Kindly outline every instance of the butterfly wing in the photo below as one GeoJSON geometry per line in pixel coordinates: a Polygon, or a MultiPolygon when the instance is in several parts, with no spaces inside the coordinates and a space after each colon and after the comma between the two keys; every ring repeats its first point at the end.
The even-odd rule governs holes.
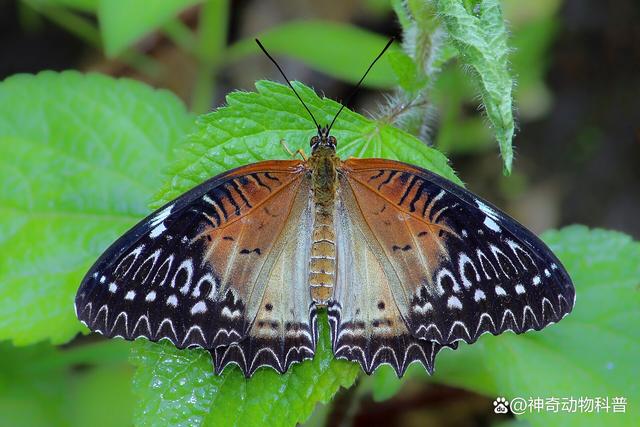
{"type": "Polygon", "coordinates": [[[310,239],[300,237],[310,234],[310,180],[303,163],[298,161],[268,161],[235,169],[203,183],[150,215],[113,244],[98,260],[84,278],[76,296],[76,315],[91,329],[109,337],[120,336],[130,340],[142,336],[154,341],[167,339],[180,348],[199,346],[211,350],[217,372],[230,363],[237,363],[248,376],[260,365],[269,365],[282,372],[292,363],[313,356],[314,344],[309,316],[310,298],[304,279],[308,274],[308,261],[299,258],[308,254],[304,247],[310,239]]]}
{"type": "MultiPolygon", "coordinates": [[[[371,374],[380,364],[390,364],[400,377],[413,361],[418,361],[424,365],[429,372],[433,372],[433,362],[436,354],[444,346],[434,341],[417,338],[411,333],[393,296],[392,287],[399,286],[393,272],[393,267],[383,255],[378,241],[366,224],[353,196],[349,191],[341,191],[336,210],[337,271],[336,284],[333,300],[328,303],[328,316],[331,328],[333,350],[336,357],[358,362],[366,373],[371,374]]],[[[455,348],[455,343],[447,346],[455,348]]]]}
{"type": "MultiPolygon", "coordinates": [[[[472,343],[484,332],[496,334],[509,330],[519,333],[532,329],[538,330],[559,320],[572,310],[575,292],[568,274],[549,248],[534,235],[504,213],[460,187],[430,172],[412,165],[381,159],[351,159],[344,162],[340,171],[340,203],[345,215],[353,219],[350,227],[358,231],[378,264],[373,271],[366,259],[353,259],[353,267],[346,263],[338,263],[338,269],[370,271],[356,290],[336,290],[336,303],[344,310],[349,296],[369,286],[390,289],[385,299],[392,301],[393,316],[401,319],[412,337],[445,345],[461,340],[472,343]]],[[[374,322],[378,319],[377,305],[370,305],[350,314],[349,321],[374,322]]],[[[347,234],[357,235],[356,231],[343,227],[347,234]]],[[[389,305],[383,300],[386,313],[389,305]]],[[[395,357],[400,358],[397,347],[395,357]]]]}

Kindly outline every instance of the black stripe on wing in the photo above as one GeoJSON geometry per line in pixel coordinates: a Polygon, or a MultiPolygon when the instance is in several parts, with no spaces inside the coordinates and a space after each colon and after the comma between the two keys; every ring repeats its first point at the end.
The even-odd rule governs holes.
{"type": "MultiPolygon", "coordinates": [[[[82,281],[76,296],[75,305],[78,318],[92,330],[109,337],[119,336],[131,340],[142,336],[154,341],[168,339],[179,348],[194,346],[209,348],[237,343],[245,336],[251,320],[245,317],[245,303],[231,284],[220,290],[221,272],[216,272],[206,260],[208,243],[201,233],[205,229],[218,228],[226,219],[238,217],[241,209],[250,209],[251,205],[238,185],[258,186],[274,164],[256,163],[242,173],[240,167],[206,181],[157,210],[127,232],[108,248],[91,268],[82,281]]],[[[289,168],[286,163],[279,172],[298,176],[300,171],[289,168]]],[[[265,194],[274,190],[275,186],[262,184],[265,194]]],[[[254,284],[238,284],[246,287],[254,284]]]]}
{"type": "MultiPolygon", "coordinates": [[[[462,340],[471,343],[487,332],[496,335],[508,330],[518,333],[540,329],[558,321],[571,312],[575,301],[575,290],[567,271],[545,243],[519,223],[491,204],[447,180],[424,169],[399,163],[399,169],[409,176],[399,178],[407,180],[417,176],[420,182],[411,181],[423,191],[423,195],[416,195],[417,200],[412,201],[418,209],[431,203],[431,209],[423,209],[434,216],[426,219],[445,226],[454,233],[441,232],[446,254],[430,277],[431,286],[422,285],[412,297],[407,321],[414,336],[444,344],[462,340]]],[[[389,168],[386,172],[391,173],[393,169],[389,168]]]]}

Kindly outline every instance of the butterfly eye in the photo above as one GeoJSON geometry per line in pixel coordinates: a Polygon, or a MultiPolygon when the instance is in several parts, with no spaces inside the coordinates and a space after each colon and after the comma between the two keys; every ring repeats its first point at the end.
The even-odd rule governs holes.
{"type": "Polygon", "coordinates": [[[331,136],[330,135],[329,140],[330,144],[335,147],[336,145],[337,147],[337,141],[335,137],[331,136]]]}
{"type": "Polygon", "coordinates": [[[310,142],[310,146],[312,147],[320,142],[320,140],[318,136],[315,136],[311,138],[310,142]]]}

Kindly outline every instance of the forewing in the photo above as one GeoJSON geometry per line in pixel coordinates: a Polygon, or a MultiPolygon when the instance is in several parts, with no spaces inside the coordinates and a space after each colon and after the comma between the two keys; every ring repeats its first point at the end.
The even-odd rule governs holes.
{"type": "MultiPolygon", "coordinates": [[[[328,315],[331,328],[333,350],[336,357],[358,362],[365,372],[369,374],[382,364],[391,365],[400,377],[412,362],[418,361],[424,365],[429,372],[433,371],[434,358],[443,345],[433,341],[418,338],[410,332],[392,292],[392,288],[400,286],[391,264],[386,258],[379,243],[368,227],[351,192],[341,190],[337,205],[336,226],[337,258],[337,274],[334,298],[328,305],[328,315]]],[[[455,344],[446,345],[455,348],[455,344]]]]}
{"type": "Polygon", "coordinates": [[[341,172],[341,191],[353,201],[362,215],[365,225],[379,245],[379,257],[385,259],[391,267],[385,273],[390,283],[392,295],[409,330],[413,336],[445,344],[461,340],[472,343],[485,331],[496,335],[510,329],[518,334],[531,329],[538,330],[559,320],[572,310],[575,293],[570,277],[549,248],[528,230],[498,209],[460,187],[432,173],[412,165],[381,159],[353,159],[344,162],[341,172]]]}
{"type": "MultiPolygon", "coordinates": [[[[300,232],[299,224],[308,223],[309,179],[302,162],[296,161],[271,161],[258,163],[233,170],[207,181],[156,211],[117,240],[98,260],[84,278],[76,296],[77,316],[91,329],[109,337],[118,336],[131,340],[141,336],[154,341],[166,338],[180,348],[198,346],[211,349],[247,341],[256,348],[276,343],[255,340],[252,325],[262,309],[261,302],[277,290],[267,288],[275,282],[272,278],[282,270],[282,251],[292,256],[288,240],[293,233],[300,232]]],[[[304,311],[285,312],[280,303],[289,304],[283,300],[274,300],[272,312],[278,322],[290,320],[309,330],[308,303],[304,311]]],[[[292,281],[305,273],[298,271],[283,277],[280,287],[290,286],[291,298],[297,298],[292,281]]],[[[245,368],[241,355],[225,358],[224,363],[235,362],[245,368]]],[[[269,339],[276,341],[284,336],[279,328],[269,339]]],[[[290,340],[281,345],[294,346],[299,342],[290,340]]],[[[278,369],[279,363],[265,361],[278,369]]],[[[283,352],[274,351],[277,357],[283,352]]]]}

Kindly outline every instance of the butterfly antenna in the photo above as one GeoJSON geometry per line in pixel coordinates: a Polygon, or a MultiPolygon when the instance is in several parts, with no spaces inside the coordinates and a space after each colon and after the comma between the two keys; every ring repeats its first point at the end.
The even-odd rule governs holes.
{"type": "Polygon", "coordinates": [[[352,92],[347,99],[346,103],[342,103],[342,106],[334,117],[328,129],[330,130],[335,122],[337,118],[346,105],[348,105],[353,97],[358,91],[361,84],[367,75],[374,65],[382,56],[394,41],[396,37],[391,37],[391,38],[383,49],[373,61],[368,68],[352,92]]]}
{"type": "Polygon", "coordinates": [[[311,112],[300,96],[292,85],[287,77],[284,72],[279,65],[275,60],[267,51],[260,41],[256,37],[255,41],[269,59],[273,62],[279,71],[282,75],[289,86],[308,112],[315,124],[318,130],[320,130],[320,126],[311,112]]]}

